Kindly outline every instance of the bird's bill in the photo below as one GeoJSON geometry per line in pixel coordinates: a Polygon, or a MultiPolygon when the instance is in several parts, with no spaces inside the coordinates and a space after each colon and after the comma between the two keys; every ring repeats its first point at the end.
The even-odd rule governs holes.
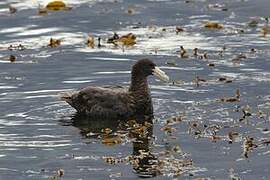
{"type": "Polygon", "coordinates": [[[160,68],[156,67],[153,69],[153,75],[154,75],[161,80],[167,82],[169,81],[169,78],[164,71],[163,72],[160,68]]]}

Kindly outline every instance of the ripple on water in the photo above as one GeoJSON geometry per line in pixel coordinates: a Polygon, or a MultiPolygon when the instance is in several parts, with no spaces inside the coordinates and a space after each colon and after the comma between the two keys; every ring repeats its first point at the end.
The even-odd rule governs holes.
{"type": "MultiPolygon", "coordinates": [[[[126,48],[123,52],[123,48],[115,48],[114,45],[107,45],[104,47],[99,49],[83,48],[78,48],[74,51],[83,52],[106,52],[116,54],[142,55],[149,54],[153,54],[157,49],[158,55],[164,55],[168,56],[177,55],[176,51],[179,50],[180,45],[184,45],[188,49],[192,49],[196,47],[201,48],[213,50],[219,50],[216,48],[212,48],[214,47],[208,39],[201,34],[193,34],[192,36],[188,33],[184,33],[178,36],[175,32],[175,26],[165,26],[163,27],[144,27],[135,29],[131,27],[127,27],[119,30],[116,32],[120,35],[124,35],[129,33],[133,33],[137,36],[138,42],[133,48],[126,48]],[[162,31],[165,27],[166,32],[162,31]]],[[[104,32],[100,35],[108,37],[111,36],[114,32],[104,32]]]]}
{"type": "MultiPolygon", "coordinates": [[[[50,2],[53,0],[14,0],[13,2],[12,0],[12,5],[20,10],[31,9],[37,9],[39,6],[44,7],[50,2]]],[[[65,0],[65,3],[69,6],[74,7],[78,6],[82,4],[87,4],[89,6],[93,5],[98,2],[94,0],[65,0]]],[[[6,2],[6,4],[9,4],[11,2],[6,2]]],[[[103,0],[101,0],[102,3],[103,0]]]]}
{"type": "MultiPolygon", "coordinates": [[[[81,127],[70,126],[72,116],[75,111],[66,104],[56,98],[58,92],[72,90],[85,83],[112,83],[126,77],[131,72],[125,70],[124,64],[133,64],[135,60],[146,56],[156,60],[163,70],[167,70],[173,80],[183,76],[183,81],[172,85],[154,81],[151,87],[155,112],[158,121],[154,125],[153,142],[142,144],[151,150],[167,159],[164,175],[159,178],[174,177],[173,160],[178,156],[186,158],[191,157],[196,166],[203,166],[189,169],[181,168],[182,178],[210,176],[217,179],[227,177],[229,166],[236,166],[237,172],[242,173],[244,179],[249,179],[248,174],[262,177],[256,170],[263,166],[267,171],[267,159],[269,152],[265,146],[254,149],[248,162],[248,168],[254,168],[253,173],[246,169],[247,159],[243,158],[239,161],[242,152],[243,138],[248,135],[252,136],[257,144],[262,138],[269,139],[269,117],[268,112],[270,107],[267,87],[270,77],[267,65],[269,54],[269,37],[259,37],[259,33],[262,23],[256,28],[248,28],[245,22],[230,22],[234,21],[245,21],[247,17],[238,17],[243,13],[241,9],[247,10],[245,4],[253,1],[239,1],[241,6],[237,5],[236,10],[233,3],[228,2],[228,12],[217,12],[207,8],[208,1],[202,0],[186,3],[173,0],[155,0],[161,3],[143,3],[140,13],[124,16],[125,10],[137,2],[132,2],[109,0],[66,0],[67,5],[74,8],[69,12],[51,12],[46,16],[37,16],[38,2],[44,7],[50,0],[14,0],[0,3],[6,7],[3,11],[8,12],[8,3],[19,9],[16,14],[0,18],[6,18],[10,17],[17,21],[12,21],[10,27],[8,22],[0,31],[1,38],[0,49],[0,64],[9,68],[3,69],[5,76],[0,84],[0,103],[8,102],[6,106],[2,107],[0,122],[0,147],[1,151],[0,160],[9,163],[1,163],[0,175],[14,173],[18,177],[25,176],[36,176],[36,180],[43,177],[48,179],[50,175],[54,175],[58,168],[64,168],[67,173],[75,178],[89,177],[89,174],[103,178],[108,178],[106,173],[123,172],[123,178],[138,178],[131,171],[132,167],[125,163],[107,166],[101,157],[114,154],[118,156],[125,154],[133,155],[132,148],[136,149],[134,138],[126,137],[127,144],[108,146],[102,144],[100,137],[90,144],[85,143],[87,138],[81,134],[92,128],[85,125],[81,127]],[[120,36],[131,32],[137,36],[137,43],[134,47],[126,48],[117,47],[106,43],[107,38],[112,36],[115,30],[120,36]],[[219,101],[227,91],[233,97],[235,88],[242,85],[246,92],[257,89],[265,93],[259,97],[253,93],[241,95],[241,102],[223,103],[219,101]],[[48,72],[57,73],[52,79],[59,83],[59,89],[54,89],[55,82],[47,81],[47,76],[41,77],[46,88],[38,90],[36,81],[32,82],[32,75],[38,74],[36,68],[41,67],[48,72]],[[100,36],[103,47],[91,49],[84,44],[89,32],[96,39],[100,36]],[[224,29],[218,30],[206,30],[202,24],[213,19],[219,19],[224,25],[224,29]],[[248,123],[238,122],[243,113],[241,107],[248,104],[252,107],[252,112],[248,123]],[[214,141],[206,128],[213,124],[225,128],[220,131],[213,131],[214,135],[221,136],[221,140],[214,141]],[[190,55],[195,47],[199,48],[199,53],[208,52],[209,59],[200,59],[190,55]],[[26,45],[27,51],[10,51],[6,48],[13,43],[26,45]],[[50,37],[63,40],[59,48],[47,48],[50,37]],[[8,58],[11,52],[21,54],[18,59],[17,64],[7,65],[2,63],[10,63],[8,58]],[[245,53],[248,57],[236,66],[231,60],[240,53],[245,53]],[[184,46],[191,57],[184,60],[179,57],[179,45],[184,46]],[[183,115],[183,121],[172,125],[168,123],[171,115],[183,115]],[[54,28],[56,22],[51,20],[58,16],[63,19],[72,17],[74,21],[67,21],[54,28]],[[194,74],[206,78],[206,82],[196,86],[192,80],[194,74]],[[201,137],[188,133],[192,123],[203,133],[201,137]],[[240,134],[233,143],[228,143],[228,131],[234,131],[240,134]],[[99,17],[113,13],[98,24],[94,14],[109,10],[99,17]],[[176,143],[188,153],[169,152],[176,143]],[[267,112],[265,119],[257,119],[257,109],[267,112]],[[29,62],[20,59],[32,58],[37,60],[38,65],[24,65],[29,62]],[[225,83],[218,80],[222,75],[232,79],[232,83],[225,83]],[[175,28],[178,24],[186,30],[176,35],[175,28]],[[165,66],[167,59],[176,61],[176,66],[165,66]],[[76,70],[62,74],[63,68],[71,66],[76,70]],[[182,4],[174,12],[169,11],[167,5],[172,6],[182,4]],[[227,48],[221,58],[218,54],[224,44],[227,48]],[[26,73],[23,83],[15,77],[26,73]],[[170,17],[165,20],[161,18],[154,19],[156,15],[162,17],[164,13],[170,17]],[[171,128],[172,132],[163,131],[162,125],[171,128]],[[112,69],[103,68],[104,63],[112,65],[112,69]],[[78,73],[90,73],[89,77],[82,77],[78,73]],[[208,68],[207,63],[215,63],[215,68],[208,68]],[[249,53],[254,45],[257,53],[249,53]],[[143,21],[135,26],[129,26],[137,21],[143,21]],[[239,31],[242,27],[246,31],[240,35],[239,31]],[[261,156],[266,159],[265,167],[264,161],[260,161],[261,156]],[[73,56],[80,59],[75,63],[73,56]],[[91,5],[100,3],[92,9],[91,5]],[[148,16],[141,17],[145,11],[148,16]],[[251,80],[253,86],[247,86],[251,80]],[[148,15],[155,15],[150,20],[148,15]],[[114,53],[119,56],[111,57],[114,53]],[[41,57],[45,61],[38,61],[41,57]],[[86,70],[80,69],[84,65],[86,70]],[[73,89],[64,89],[65,86],[73,89]],[[154,23],[163,25],[150,25],[154,23]],[[171,2],[162,4],[163,1],[171,2]],[[102,23],[102,29],[98,27],[102,23]],[[68,121],[62,124],[62,120],[68,121]],[[114,3],[109,6],[108,2],[114,3]]],[[[121,81],[120,84],[126,84],[130,82],[121,81]]],[[[158,155],[159,161],[163,158],[158,155]]]]}
{"type": "MultiPolygon", "coordinates": [[[[20,148],[24,147],[39,148],[54,148],[61,147],[72,146],[72,140],[69,140],[69,135],[55,135],[45,134],[30,136],[26,136],[22,134],[0,134],[0,146],[5,149],[8,148],[20,148]]],[[[41,126],[47,126],[47,124],[43,125],[41,126]]]]}
{"type": "Polygon", "coordinates": [[[107,71],[103,72],[96,72],[91,74],[94,74],[102,75],[111,74],[130,74],[131,71],[107,71]]]}
{"type": "Polygon", "coordinates": [[[166,86],[158,85],[151,85],[151,88],[154,90],[158,90],[173,91],[182,91],[186,92],[201,93],[207,93],[213,91],[210,89],[195,89],[192,87],[182,87],[174,86],[164,85],[166,86]]]}
{"type": "MultiPolygon", "coordinates": [[[[19,87],[7,85],[3,84],[5,83],[0,83],[0,89],[15,89],[19,87]]],[[[2,95],[1,93],[0,95],[2,95]]]]}
{"type": "Polygon", "coordinates": [[[65,80],[67,81],[62,81],[62,83],[67,84],[76,84],[87,83],[94,82],[97,80],[65,80]]]}
{"type": "Polygon", "coordinates": [[[93,56],[95,57],[90,57],[87,59],[92,59],[106,61],[136,61],[136,60],[125,58],[119,58],[105,57],[97,57],[93,56]]]}
{"type": "Polygon", "coordinates": [[[40,90],[32,91],[14,92],[9,92],[1,93],[0,96],[4,96],[0,98],[0,100],[6,100],[23,99],[27,99],[42,98],[53,97],[57,97],[59,92],[68,91],[73,90],[71,89],[59,89],[55,90],[40,90]]]}
{"type": "Polygon", "coordinates": [[[22,140],[16,141],[12,140],[12,142],[2,141],[0,141],[0,145],[3,147],[23,147],[40,148],[52,148],[63,147],[72,146],[71,142],[70,140],[66,140],[50,141],[26,141],[22,140]]]}

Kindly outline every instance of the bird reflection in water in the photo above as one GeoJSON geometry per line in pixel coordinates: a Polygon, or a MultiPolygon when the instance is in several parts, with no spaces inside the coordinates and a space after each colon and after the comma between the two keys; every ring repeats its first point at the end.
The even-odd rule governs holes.
{"type": "Polygon", "coordinates": [[[157,167],[158,165],[158,160],[153,153],[151,153],[150,147],[153,137],[153,126],[152,119],[145,117],[147,119],[134,120],[130,120],[126,122],[120,121],[115,121],[103,119],[104,120],[94,119],[89,119],[89,117],[84,116],[76,114],[69,123],[65,122],[62,122],[62,125],[70,125],[75,127],[79,129],[82,137],[87,138],[101,139],[102,143],[108,145],[120,144],[124,138],[128,137],[128,139],[132,140],[133,146],[133,151],[129,158],[129,163],[132,164],[135,173],[136,173],[141,177],[152,177],[156,176],[160,174],[157,167]]]}

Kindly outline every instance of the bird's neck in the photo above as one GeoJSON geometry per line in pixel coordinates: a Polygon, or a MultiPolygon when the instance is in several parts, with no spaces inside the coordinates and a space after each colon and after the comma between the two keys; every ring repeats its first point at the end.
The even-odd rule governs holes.
{"type": "Polygon", "coordinates": [[[142,98],[145,98],[145,96],[149,96],[149,89],[148,84],[147,77],[143,77],[132,75],[131,80],[131,84],[129,89],[130,93],[138,97],[138,96],[142,96],[142,98]]]}
{"type": "Polygon", "coordinates": [[[147,116],[151,116],[152,118],[153,110],[153,109],[151,97],[148,85],[147,78],[147,77],[138,76],[132,75],[130,89],[129,87],[129,92],[131,96],[134,101],[135,109],[135,115],[137,120],[140,119],[144,119],[146,118],[145,115],[147,116]]]}

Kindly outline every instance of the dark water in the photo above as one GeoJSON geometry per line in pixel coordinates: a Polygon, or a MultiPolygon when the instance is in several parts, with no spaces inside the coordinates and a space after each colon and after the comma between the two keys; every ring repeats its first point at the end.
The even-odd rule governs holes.
{"type": "Polygon", "coordinates": [[[38,15],[37,4],[46,5],[44,1],[8,0],[0,2],[0,158],[0,179],[48,179],[56,175],[59,169],[64,169],[64,179],[135,179],[149,173],[144,173],[144,168],[153,164],[159,167],[151,172],[159,179],[194,179],[198,178],[225,179],[235,176],[245,179],[269,179],[269,147],[264,142],[269,141],[270,77],[270,34],[262,38],[260,30],[268,23],[263,17],[270,17],[268,0],[232,0],[226,1],[204,0],[193,0],[189,2],[172,0],[163,1],[131,0],[68,1],[67,5],[74,8],[69,11],[50,12],[45,16],[38,15]],[[155,115],[154,125],[148,127],[148,133],[141,137],[131,132],[125,125],[109,122],[95,121],[91,122],[74,116],[75,111],[57,98],[57,93],[90,85],[116,84],[128,85],[130,68],[135,61],[146,57],[152,59],[177,83],[166,84],[151,78],[150,79],[155,115]],[[113,32],[123,35],[132,32],[137,36],[137,43],[134,47],[123,50],[106,43],[106,39],[112,36],[113,32]],[[105,47],[92,49],[84,45],[88,35],[102,38],[101,42],[105,47]],[[246,137],[252,137],[256,145],[246,158],[243,153],[243,145],[246,137]],[[115,133],[114,137],[122,142],[109,146],[102,131],[107,128],[115,133]],[[210,30],[203,27],[206,21],[216,21],[224,25],[224,29],[210,30]],[[234,96],[238,88],[241,94],[239,102],[221,102],[221,98],[234,96]],[[141,153],[140,149],[149,153],[139,161],[139,167],[129,160],[141,153]],[[54,48],[47,47],[50,37],[62,40],[61,46],[54,48]],[[198,47],[200,55],[207,51],[208,59],[195,58],[192,54],[192,49],[198,47]],[[181,44],[189,52],[189,58],[180,58],[178,51],[181,44]],[[20,44],[25,45],[25,50],[7,50],[10,45],[16,46],[20,44]],[[17,8],[18,12],[10,15],[8,11],[9,4],[17,8]],[[122,161],[113,165],[107,162],[109,157],[122,161]],[[235,131],[236,137],[231,144],[228,135],[235,131]],[[200,81],[198,87],[194,81],[197,75],[207,82],[200,81]],[[183,27],[185,32],[175,33],[175,26],[183,27]],[[13,63],[9,61],[9,55],[14,55],[18,58],[13,63]],[[259,23],[255,28],[248,25],[253,20],[259,23]],[[182,122],[172,120],[174,116],[182,116],[182,122]],[[221,76],[233,81],[231,82],[218,81],[221,76]],[[234,60],[241,53],[247,57],[234,60]],[[221,57],[219,53],[225,45],[226,49],[221,57]],[[243,120],[243,109],[247,114],[243,120]],[[222,7],[213,7],[217,3],[222,7]],[[216,66],[210,68],[211,63],[216,66]],[[252,52],[253,47],[257,52],[252,52]],[[128,8],[132,13],[128,14],[128,8]]]}

